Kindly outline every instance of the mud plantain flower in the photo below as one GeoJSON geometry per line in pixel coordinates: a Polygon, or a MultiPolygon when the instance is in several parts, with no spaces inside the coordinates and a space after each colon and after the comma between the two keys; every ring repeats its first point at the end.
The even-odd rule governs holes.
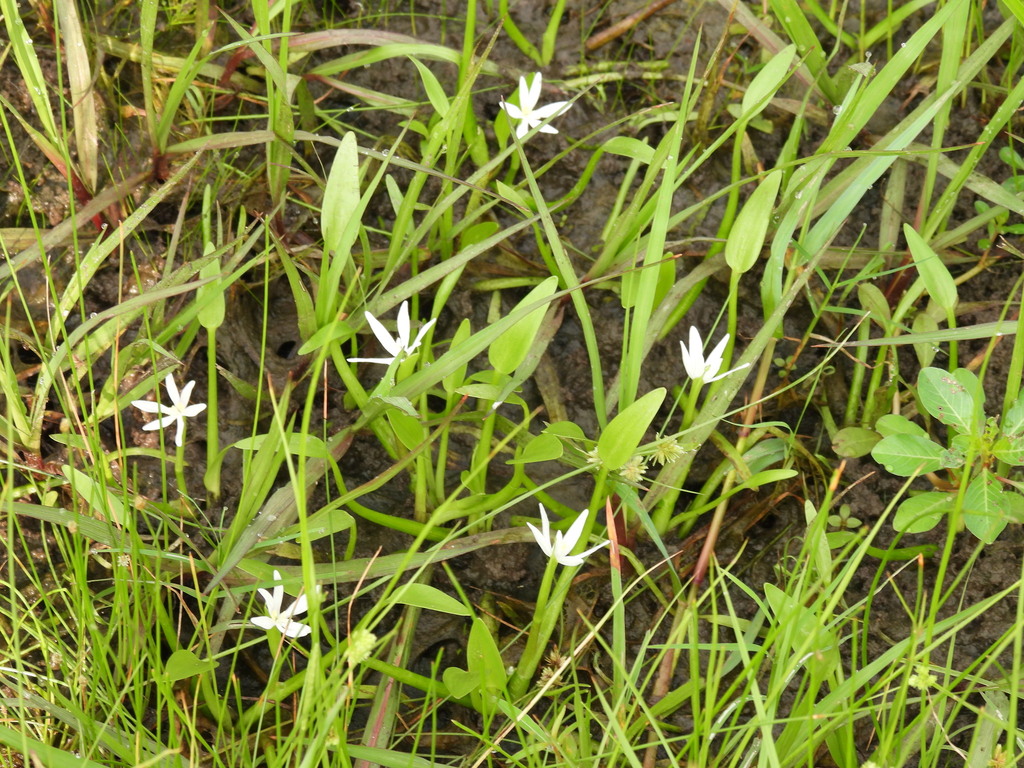
{"type": "Polygon", "coordinates": [[[411,328],[408,301],[404,301],[399,310],[397,321],[397,336],[393,338],[384,326],[369,311],[365,311],[365,317],[378,341],[391,356],[386,358],[348,358],[348,362],[366,362],[389,365],[402,355],[409,355],[419,347],[424,336],[434,323],[434,318],[424,324],[414,340],[410,342],[411,328]]]}
{"type": "Polygon", "coordinates": [[[189,405],[190,397],[196,381],[190,379],[179,392],[172,375],[168,374],[165,378],[164,383],[172,403],[169,407],[155,401],[143,400],[132,401],[132,405],[146,413],[157,414],[159,418],[142,426],[142,430],[153,431],[176,423],[175,445],[181,448],[186,418],[194,417],[207,408],[206,404],[200,403],[189,405]]]}
{"type": "Polygon", "coordinates": [[[572,106],[566,101],[554,102],[537,108],[537,103],[541,95],[542,81],[542,74],[538,72],[533,77],[532,82],[528,87],[525,77],[520,76],[518,94],[519,106],[501,100],[501,107],[506,112],[510,119],[520,121],[516,129],[517,138],[522,139],[532,128],[540,126],[540,133],[558,134],[557,129],[544,123],[547,119],[564,114],[572,106]]]}
{"type": "Polygon", "coordinates": [[[730,337],[727,333],[713,349],[706,359],[703,352],[703,344],[699,331],[691,325],[689,336],[689,345],[680,341],[684,366],[687,373],[691,379],[698,380],[706,384],[722,379],[730,374],[749,366],[748,362],[723,373],[719,373],[723,363],[723,356],[730,337]]]}
{"type": "MultiPolygon", "coordinates": [[[[271,592],[261,587],[258,591],[265,603],[267,615],[250,618],[251,623],[264,630],[269,630],[276,627],[284,636],[291,638],[301,638],[313,632],[311,627],[293,618],[306,612],[308,608],[307,595],[301,594],[288,608],[282,608],[284,590],[281,584],[277,583],[271,592]]],[[[281,582],[281,574],[275,569],[273,574],[275,582],[281,582]]]]}
{"type": "Polygon", "coordinates": [[[580,514],[565,533],[557,531],[552,539],[546,508],[540,503],[541,528],[539,531],[532,523],[527,523],[536,541],[546,556],[557,561],[560,565],[572,567],[581,565],[588,556],[609,543],[605,541],[581,553],[574,555],[570,553],[577,545],[581,537],[589,515],[589,511],[585,510],[580,514]]]}

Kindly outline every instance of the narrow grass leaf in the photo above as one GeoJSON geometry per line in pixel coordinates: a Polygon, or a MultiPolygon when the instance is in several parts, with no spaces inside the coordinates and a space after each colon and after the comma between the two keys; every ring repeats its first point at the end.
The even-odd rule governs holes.
{"type": "MultiPolygon", "coordinates": [[[[24,728],[17,730],[12,729],[7,726],[0,724],[0,742],[12,750],[23,750],[32,756],[35,760],[34,765],[46,766],[46,768],[102,768],[107,764],[97,762],[87,758],[81,757],[31,737],[24,728]]],[[[14,761],[14,753],[8,753],[8,757],[14,761]]]]}

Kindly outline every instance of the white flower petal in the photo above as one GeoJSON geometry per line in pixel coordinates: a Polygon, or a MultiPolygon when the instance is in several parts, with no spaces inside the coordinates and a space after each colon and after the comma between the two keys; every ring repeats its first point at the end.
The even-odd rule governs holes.
{"type": "Polygon", "coordinates": [[[538,545],[547,557],[551,558],[551,543],[549,537],[540,531],[531,523],[527,522],[526,525],[531,531],[538,545]]]}
{"type": "Polygon", "coordinates": [[[542,73],[536,72],[528,88],[526,86],[525,77],[520,76],[520,102],[525,111],[532,112],[540,98],[543,78],[542,73]]]}
{"type": "Polygon", "coordinates": [[[142,429],[145,431],[153,431],[170,426],[173,423],[177,421],[178,417],[173,414],[164,416],[161,418],[143,425],[142,429]]]}
{"type": "Polygon", "coordinates": [[[411,329],[409,310],[409,301],[403,301],[398,312],[397,325],[398,336],[397,341],[400,350],[408,351],[408,345],[411,329]]]}
{"type": "Polygon", "coordinates": [[[565,546],[564,551],[567,553],[571,552],[576,546],[580,539],[589,517],[589,510],[585,509],[575,520],[565,534],[565,546]]]}
{"type": "Polygon", "coordinates": [[[203,403],[199,403],[190,405],[182,410],[182,415],[185,417],[194,417],[206,409],[207,405],[203,403]]]}
{"type": "Polygon", "coordinates": [[[312,628],[300,622],[289,622],[284,626],[279,626],[279,628],[285,636],[296,639],[304,637],[312,633],[312,628]]]}
{"type": "Polygon", "coordinates": [[[550,103],[532,111],[532,118],[538,121],[546,119],[550,117],[558,116],[568,109],[569,102],[564,101],[550,103]]]}
{"type": "Polygon", "coordinates": [[[390,334],[379,320],[376,319],[369,311],[365,311],[364,315],[379,343],[393,356],[397,356],[401,351],[401,346],[398,340],[392,338],[390,334]]]}
{"type": "Polygon", "coordinates": [[[183,408],[189,402],[191,395],[196,383],[194,380],[189,380],[184,386],[177,396],[172,392],[168,386],[168,391],[171,396],[172,401],[176,407],[183,408]]]}
{"type": "Polygon", "coordinates": [[[436,318],[432,318],[422,326],[415,339],[411,345],[407,346],[406,352],[410,353],[417,349],[421,344],[423,338],[427,332],[436,322],[436,318]]]}
{"type": "Polygon", "coordinates": [[[517,105],[508,102],[502,101],[501,106],[512,120],[522,120],[526,118],[524,114],[517,105]]]}
{"type": "MultiPolygon", "coordinates": [[[[182,399],[179,395],[177,387],[172,374],[168,373],[165,378],[164,385],[173,404],[176,404],[182,399]]],[[[191,387],[186,384],[186,389],[189,394],[191,391],[191,387]]],[[[187,400],[187,394],[184,399],[187,400]]]]}
{"type": "Polygon", "coordinates": [[[395,356],[390,358],[348,358],[347,362],[363,362],[387,365],[389,365],[395,360],[395,356]]]}
{"type": "Polygon", "coordinates": [[[146,413],[160,413],[165,409],[161,404],[154,401],[144,400],[132,401],[131,405],[146,413]]]}
{"type": "Polygon", "coordinates": [[[251,617],[250,622],[261,629],[268,630],[276,626],[276,622],[271,617],[264,616],[251,617]]]}

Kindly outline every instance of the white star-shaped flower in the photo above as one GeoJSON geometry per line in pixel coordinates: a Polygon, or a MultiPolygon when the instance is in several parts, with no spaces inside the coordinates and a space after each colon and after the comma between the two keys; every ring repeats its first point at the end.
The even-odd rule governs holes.
{"type": "MultiPolygon", "coordinates": [[[[251,623],[264,630],[269,630],[276,627],[284,636],[291,638],[301,638],[313,632],[311,627],[299,621],[295,621],[294,617],[305,613],[308,608],[307,595],[302,594],[287,608],[282,608],[284,593],[283,584],[277,583],[272,592],[262,588],[258,590],[266,605],[267,615],[250,618],[251,623]]],[[[281,582],[281,575],[276,568],[273,572],[275,582],[281,582]]]]}
{"type": "Polygon", "coordinates": [[[402,354],[409,355],[419,347],[425,334],[432,326],[436,319],[432,319],[425,323],[414,340],[410,343],[411,328],[408,301],[403,301],[399,311],[397,321],[397,337],[393,338],[384,326],[369,311],[365,311],[365,317],[378,341],[391,356],[387,358],[349,358],[347,362],[368,362],[389,365],[402,354]]]}
{"type": "Polygon", "coordinates": [[[547,512],[543,505],[539,504],[541,520],[541,529],[539,530],[530,523],[526,523],[533,534],[536,541],[546,556],[557,561],[560,565],[572,567],[581,565],[588,556],[609,543],[605,541],[581,553],[574,555],[570,553],[578,545],[590,511],[585,510],[580,514],[565,533],[557,531],[552,539],[547,512]]]}
{"type": "Polygon", "coordinates": [[[177,425],[175,437],[175,443],[179,448],[182,444],[182,437],[185,427],[185,419],[195,416],[207,408],[206,404],[200,403],[189,405],[189,400],[195,384],[194,380],[189,380],[179,392],[172,375],[168,374],[165,378],[164,383],[172,403],[169,407],[157,402],[148,400],[141,400],[133,401],[132,405],[146,413],[157,414],[159,418],[142,426],[142,430],[151,431],[168,427],[173,423],[177,425]]]}
{"type": "Polygon", "coordinates": [[[680,341],[684,366],[687,373],[692,379],[708,383],[714,382],[748,366],[746,363],[723,373],[719,373],[723,363],[723,356],[730,337],[727,333],[717,344],[706,358],[703,353],[703,343],[699,332],[695,327],[691,326],[689,334],[690,338],[689,347],[685,342],[680,341]]]}
{"type": "Polygon", "coordinates": [[[518,94],[519,106],[515,105],[502,100],[501,106],[511,119],[520,121],[516,129],[517,138],[521,139],[533,128],[539,126],[542,133],[557,134],[558,130],[548,124],[542,124],[546,119],[566,113],[571,105],[566,101],[554,102],[537,108],[537,103],[541,95],[542,81],[542,74],[538,72],[534,74],[531,85],[527,85],[525,77],[520,76],[518,94]]]}

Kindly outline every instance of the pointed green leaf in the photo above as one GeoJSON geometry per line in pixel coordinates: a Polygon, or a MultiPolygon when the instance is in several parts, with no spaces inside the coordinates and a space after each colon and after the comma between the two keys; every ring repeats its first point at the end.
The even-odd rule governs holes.
{"type": "MultiPolygon", "coordinates": [[[[196,292],[196,304],[198,308],[197,319],[204,328],[209,329],[219,328],[225,318],[225,287],[220,280],[212,279],[219,277],[221,273],[220,259],[214,257],[200,269],[200,278],[211,280],[201,285],[196,292]]],[[[204,255],[210,255],[215,249],[212,243],[206,243],[204,255]]]]}
{"type": "Polygon", "coordinates": [[[725,259],[731,269],[741,274],[746,272],[754,266],[762,250],[782,178],[781,171],[775,171],[767,175],[750,195],[734,222],[725,246],[725,259]]]}
{"type": "Polygon", "coordinates": [[[509,464],[521,464],[559,459],[565,450],[562,442],[555,434],[543,433],[532,439],[523,449],[517,457],[508,461],[509,464]]]}
{"type": "Polygon", "coordinates": [[[904,224],[904,233],[915,265],[929,295],[936,304],[948,313],[953,311],[957,302],[957,290],[956,285],[947,267],[927,242],[908,224],[904,224]]]}
{"type": "Polygon", "coordinates": [[[762,68],[750,83],[742,100],[742,119],[748,121],[763,110],[768,101],[787,79],[789,74],[789,67],[796,54],[796,44],[790,44],[775,54],[762,68]]]}
{"type": "Polygon", "coordinates": [[[606,152],[638,160],[646,164],[650,164],[654,157],[655,149],[645,141],[625,136],[614,136],[600,147],[606,152]]]}
{"type": "Polygon", "coordinates": [[[475,617],[471,628],[466,652],[467,664],[469,671],[478,675],[484,690],[501,691],[505,688],[507,677],[504,662],[494,638],[487,626],[481,618],[475,617]]]}
{"type": "Polygon", "coordinates": [[[392,598],[393,602],[448,614],[460,616],[472,616],[471,612],[462,602],[430,585],[412,582],[399,589],[392,598]]]}
{"type": "Polygon", "coordinates": [[[888,302],[880,289],[872,283],[863,282],[858,284],[857,289],[858,301],[863,309],[884,329],[888,328],[891,318],[891,311],[888,302]]]}
{"type": "MultiPolygon", "coordinates": [[[[500,373],[511,374],[523,362],[534,342],[548,307],[547,303],[538,307],[496,339],[488,348],[488,358],[493,368],[500,373]]],[[[553,276],[540,283],[521,300],[515,309],[519,309],[544,300],[551,296],[557,288],[557,278],[553,276]]]]}
{"type": "Polygon", "coordinates": [[[167,661],[164,670],[163,676],[167,681],[174,682],[217,669],[217,662],[211,659],[203,661],[193,652],[187,649],[180,649],[173,652],[167,661]]]}
{"type": "Polygon", "coordinates": [[[437,78],[421,61],[414,57],[410,58],[419,71],[427,95],[436,113],[442,118],[446,116],[450,106],[446,95],[443,88],[437,78]]]}
{"type": "Polygon", "coordinates": [[[425,441],[427,437],[427,431],[418,416],[414,417],[398,410],[389,409],[386,414],[388,420],[395,434],[406,449],[411,451],[425,441]]]}
{"type": "Polygon", "coordinates": [[[125,526],[129,521],[123,504],[104,483],[93,480],[89,475],[68,465],[63,465],[62,472],[70,482],[73,490],[83,498],[99,519],[114,523],[119,526],[125,526]]]}
{"type": "Polygon", "coordinates": [[[351,247],[358,233],[359,221],[354,219],[359,209],[360,193],[357,144],[355,134],[350,131],[343,136],[328,177],[324,193],[321,216],[321,227],[326,251],[344,262],[349,258],[351,247]]]}
{"type": "Polygon", "coordinates": [[[604,466],[611,470],[616,470],[630,460],[636,452],[664,399],[667,391],[663,388],[658,388],[646,394],[632,403],[612,420],[603,431],[598,442],[598,455],[604,466]]]}

